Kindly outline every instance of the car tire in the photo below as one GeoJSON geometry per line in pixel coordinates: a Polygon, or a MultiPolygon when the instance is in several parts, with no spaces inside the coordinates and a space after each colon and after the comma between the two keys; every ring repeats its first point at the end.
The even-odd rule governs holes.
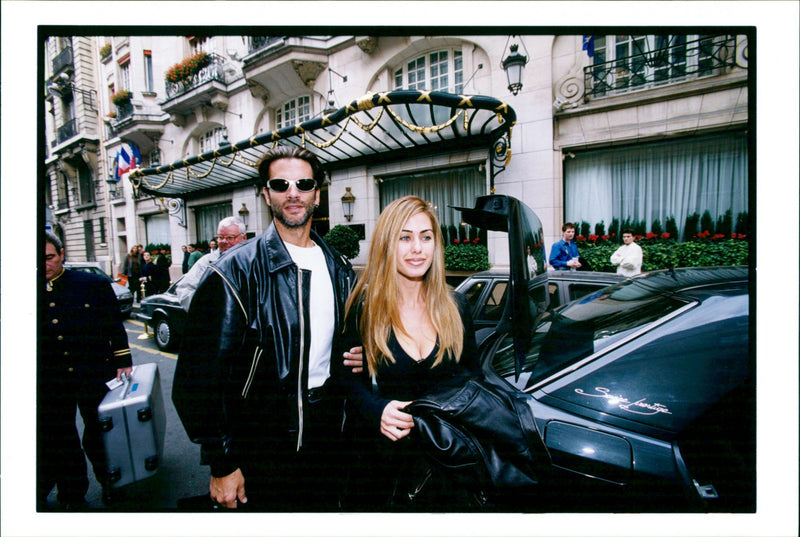
{"type": "Polygon", "coordinates": [[[154,338],[156,343],[160,350],[165,351],[171,351],[174,347],[176,338],[174,329],[169,320],[164,317],[159,317],[154,324],[154,338]]]}

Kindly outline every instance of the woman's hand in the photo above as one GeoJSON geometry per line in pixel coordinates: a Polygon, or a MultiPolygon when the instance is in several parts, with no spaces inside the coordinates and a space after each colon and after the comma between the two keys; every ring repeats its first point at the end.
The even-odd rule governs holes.
{"type": "Polygon", "coordinates": [[[411,401],[399,401],[393,400],[386,405],[382,413],[380,427],[380,432],[392,441],[400,440],[409,434],[411,429],[414,425],[413,419],[411,415],[402,411],[411,401]]]}

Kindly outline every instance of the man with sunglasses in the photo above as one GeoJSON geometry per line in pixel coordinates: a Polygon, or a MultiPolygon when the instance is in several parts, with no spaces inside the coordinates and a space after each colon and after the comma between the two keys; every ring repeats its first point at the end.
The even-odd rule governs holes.
{"type": "MultiPolygon", "coordinates": [[[[235,248],[209,267],[192,300],[173,384],[173,401],[191,441],[201,444],[202,460],[211,467],[210,497],[224,507],[263,511],[336,511],[343,462],[340,438],[344,400],[328,383],[332,348],[341,333],[343,306],[356,278],[349,261],[326,245],[311,228],[311,218],[319,202],[323,174],[318,159],[306,149],[279,147],[265,154],[257,166],[264,185],[262,192],[274,220],[263,234],[235,248]]],[[[346,365],[358,365],[360,347],[345,353],[346,365]]]]}

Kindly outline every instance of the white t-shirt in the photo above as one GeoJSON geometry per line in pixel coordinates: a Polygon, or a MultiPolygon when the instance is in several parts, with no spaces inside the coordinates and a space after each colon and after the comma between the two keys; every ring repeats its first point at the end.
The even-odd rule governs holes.
{"type": "Polygon", "coordinates": [[[316,243],[312,248],[303,248],[285,242],[287,249],[294,262],[302,269],[311,271],[310,322],[310,329],[311,339],[309,355],[308,389],[322,386],[329,376],[335,317],[334,295],[332,283],[323,251],[316,243]]]}

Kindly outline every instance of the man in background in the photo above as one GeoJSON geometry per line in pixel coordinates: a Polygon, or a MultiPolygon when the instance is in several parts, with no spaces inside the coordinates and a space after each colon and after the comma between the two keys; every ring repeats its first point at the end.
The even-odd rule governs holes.
{"type": "Polygon", "coordinates": [[[202,277],[211,263],[215,261],[230,248],[246,240],[246,226],[240,218],[232,216],[222,219],[218,224],[216,237],[220,248],[212,249],[208,254],[201,257],[178,283],[175,290],[184,310],[188,312],[192,297],[202,277]]]}

